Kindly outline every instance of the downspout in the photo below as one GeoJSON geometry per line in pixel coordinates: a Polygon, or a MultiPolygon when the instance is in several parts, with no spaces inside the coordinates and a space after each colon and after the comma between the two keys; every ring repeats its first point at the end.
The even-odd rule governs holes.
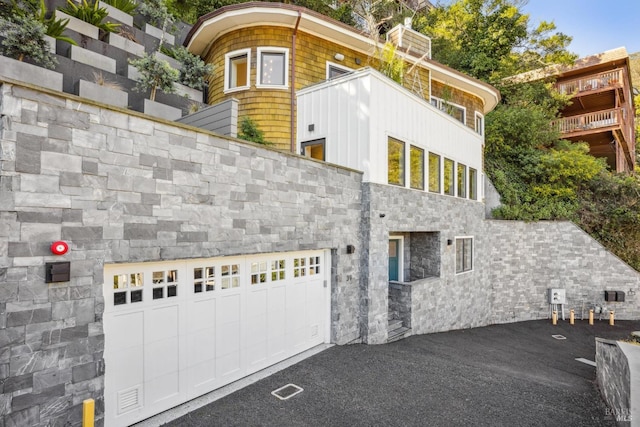
{"type": "Polygon", "coordinates": [[[290,101],[290,151],[295,154],[295,137],[294,133],[295,125],[294,121],[295,91],[295,75],[296,53],[296,39],[298,27],[301,19],[301,13],[302,12],[298,11],[298,15],[294,30],[292,35],[291,64],[291,75],[290,80],[291,84],[290,101]]]}

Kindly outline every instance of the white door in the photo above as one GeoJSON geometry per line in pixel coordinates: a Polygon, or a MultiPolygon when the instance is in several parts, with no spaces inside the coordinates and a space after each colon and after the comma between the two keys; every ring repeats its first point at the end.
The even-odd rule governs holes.
{"type": "Polygon", "coordinates": [[[265,254],[252,256],[146,263],[105,265],[104,273],[105,387],[105,426],[129,425],[197,397],[329,340],[330,295],[329,282],[329,253],[325,251],[265,254]]]}

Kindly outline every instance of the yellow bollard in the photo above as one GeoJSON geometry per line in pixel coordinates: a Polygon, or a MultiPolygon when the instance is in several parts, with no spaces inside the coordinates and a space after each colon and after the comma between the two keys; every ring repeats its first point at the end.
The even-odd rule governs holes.
{"type": "Polygon", "coordinates": [[[589,325],[593,325],[594,323],[594,312],[592,308],[590,311],[589,309],[589,325]]]}
{"type": "Polygon", "coordinates": [[[614,321],[615,313],[612,309],[609,314],[609,323],[612,327],[614,325],[614,321]]]}
{"type": "Polygon", "coordinates": [[[557,325],[557,319],[558,317],[557,312],[555,309],[552,314],[552,323],[553,325],[557,325]]]}
{"type": "Polygon", "coordinates": [[[82,427],[94,427],[95,409],[95,404],[94,399],[87,399],[83,401],[83,416],[82,427]]]}
{"type": "Polygon", "coordinates": [[[571,309],[570,312],[570,324],[573,325],[574,325],[575,318],[575,314],[574,309],[571,309]]]}

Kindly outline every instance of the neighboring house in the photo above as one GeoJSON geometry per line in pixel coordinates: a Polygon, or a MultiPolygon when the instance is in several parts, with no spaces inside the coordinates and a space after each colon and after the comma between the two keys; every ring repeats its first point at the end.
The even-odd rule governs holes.
{"type": "Polygon", "coordinates": [[[237,104],[242,116],[254,117],[278,148],[262,146],[90,100],[7,77],[0,78],[0,302],[0,425],[78,425],[84,399],[95,398],[98,418],[108,427],[133,424],[322,344],[382,344],[410,335],[549,317],[548,288],[565,288],[569,308],[584,319],[585,310],[597,306],[615,310],[618,319],[640,319],[640,276],[574,225],[566,222],[529,223],[485,220],[483,179],[483,118],[500,100],[496,89],[428,59],[428,39],[401,26],[390,32],[414,73],[402,87],[367,65],[375,43],[358,32],[305,9],[289,5],[247,3],[228,7],[202,18],[191,34],[189,47],[220,67],[210,83],[209,101],[237,104]],[[66,241],[70,251],[59,256],[52,253],[52,242],[66,241]]]}
{"type": "Polygon", "coordinates": [[[549,77],[556,78],[556,87],[560,93],[572,96],[570,104],[562,110],[560,119],[555,122],[563,138],[576,142],[586,142],[593,156],[604,159],[611,170],[618,172],[629,172],[635,169],[635,114],[629,57],[625,48],[621,47],[598,54],[578,59],[572,66],[560,66],[518,75],[526,80],[549,77]]]}

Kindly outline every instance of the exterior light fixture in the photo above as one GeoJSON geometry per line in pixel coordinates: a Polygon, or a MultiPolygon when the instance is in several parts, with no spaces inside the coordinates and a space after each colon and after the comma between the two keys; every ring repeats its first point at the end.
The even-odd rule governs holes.
{"type": "Polygon", "coordinates": [[[338,61],[343,61],[345,57],[344,56],[343,54],[337,53],[334,55],[334,59],[338,61]]]}

